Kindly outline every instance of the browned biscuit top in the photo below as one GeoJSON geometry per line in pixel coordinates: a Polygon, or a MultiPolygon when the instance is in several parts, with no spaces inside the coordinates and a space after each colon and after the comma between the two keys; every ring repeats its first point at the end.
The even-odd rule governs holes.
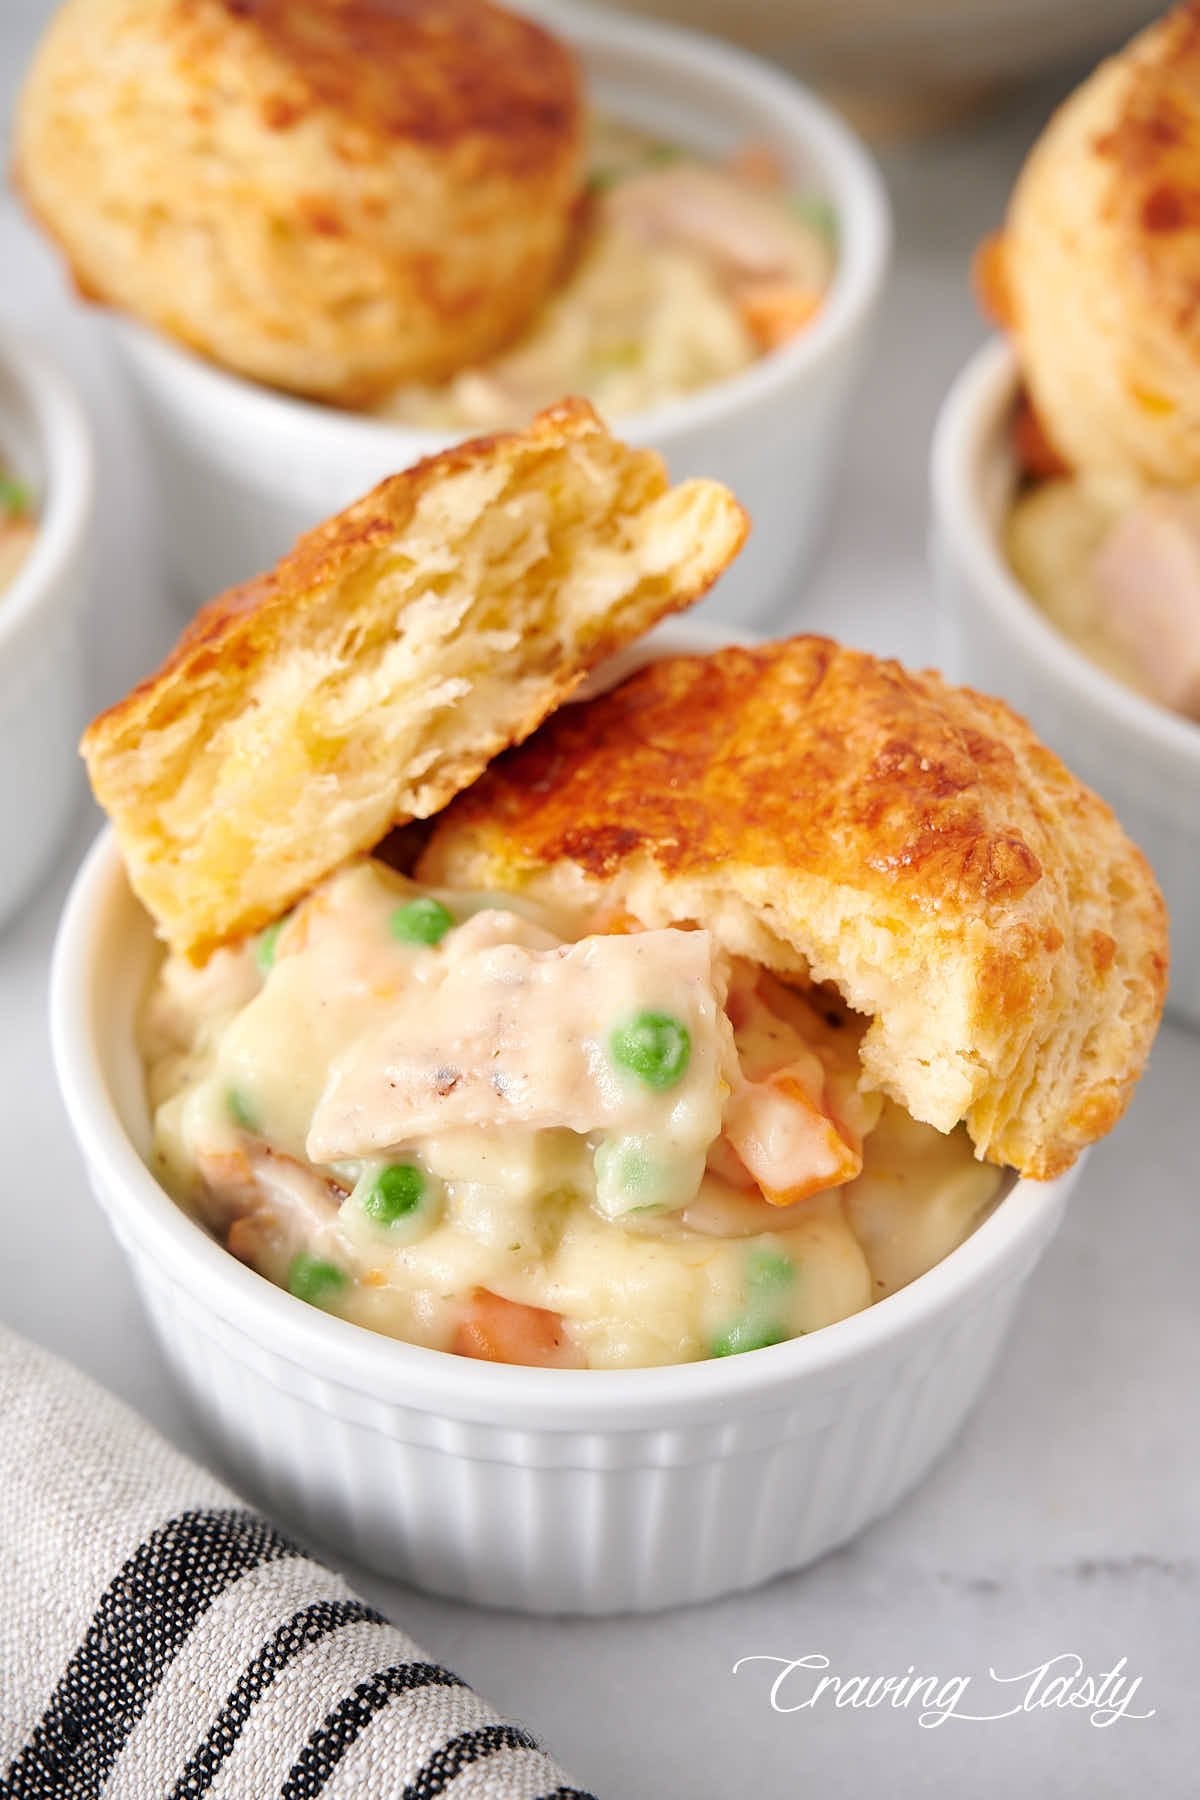
{"type": "Polygon", "coordinates": [[[570,51],[532,21],[476,0],[177,0],[180,55],[200,63],[238,57],[251,48],[267,54],[277,66],[278,82],[260,100],[264,124],[285,131],[316,109],[326,109],[373,138],[405,138],[440,145],[467,135],[487,135],[512,165],[530,163],[572,131],[579,107],[579,81],[570,51]]]}
{"type": "Polygon", "coordinates": [[[1058,108],[1027,158],[1008,207],[1002,253],[985,261],[985,290],[1012,334],[1040,427],[1060,463],[1079,473],[1117,474],[1160,484],[1190,486],[1200,479],[1200,166],[1200,6],[1193,1],[1166,13],[1095,70],[1058,108]]]}
{"type": "Polygon", "coordinates": [[[1129,270],[1170,314],[1180,328],[1200,331],[1200,3],[1178,8],[1129,48],[1127,85],[1115,125],[1096,139],[1095,150],[1111,170],[1108,200],[1114,222],[1138,248],[1129,270]]]}
{"type": "Polygon", "coordinates": [[[974,906],[1018,898],[1041,879],[1040,859],[1019,823],[1021,778],[1009,739],[1016,730],[1048,762],[1053,761],[1002,703],[950,688],[934,673],[917,674],[815,636],[786,643],[654,663],[586,709],[563,710],[518,754],[504,759],[457,804],[456,821],[478,816],[512,829],[521,851],[540,864],[566,856],[601,877],[642,846],[651,846],[658,866],[675,874],[695,873],[725,862],[787,864],[858,884],[868,869],[917,908],[974,906]]]}

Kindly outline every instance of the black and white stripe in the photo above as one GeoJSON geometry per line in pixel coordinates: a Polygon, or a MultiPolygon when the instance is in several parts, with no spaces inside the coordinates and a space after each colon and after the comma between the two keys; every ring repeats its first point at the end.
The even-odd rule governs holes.
{"type": "Polygon", "coordinates": [[[436,1800],[464,1777],[473,1793],[503,1800],[594,1800],[568,1784],[526,1730],[502,1720],[450,1672],[428,1660],[374,1610],[252,1512],[234,1507],[186,1511],[154,1530],[123,1565],[102,1596],[83,1641],[64,1669],[42,1716],[0,1784],[0,1800],[97,1800],[120,1791],[169,1800],[201,1800],[217,1782],[222,1793],[306,1800],[370,1791],[373,1800],[436,1800]]]}
{"type": "Polygon", "coordinates": [[[286,1620],[248,1665],[221,1708],[208,1733],[184,1769],[170,1795],[170,1800],[196,1800],[210,1789],[212,1781],[233,1750],[257,1700],[296,1655],[342,1627],[358,1622],[386,1623],[381,1614],[361,1601],[354,1599],[334,1600],[313,1601],[286,1620]]]}
{"type": "Polygon", "coordinates": [[[421,1662],[394,1665],[375,1674],[347,1695],[312,1735],[284,1781],[278,1800],[314,1800],[324,1791],[333,1772],[353,1743],[395,1696],[409,1694],[423,1688],[463,1686],[457,1677],[438,1665],[421,1662]]]}
{"type": "Polygon", "coordinates": [[[301,1552],[263,1519],[244,1509],[191,1511],[169,1521],[138,1547],[103,1595],[85,1639],[64,1672],[45,1713],[27,1745],[12,1764],[0,1793],[7,1800],[95,1800],[169,1663],[205,1609],[238,1577],[264,1563],[298,1556],[301,1552]]]}

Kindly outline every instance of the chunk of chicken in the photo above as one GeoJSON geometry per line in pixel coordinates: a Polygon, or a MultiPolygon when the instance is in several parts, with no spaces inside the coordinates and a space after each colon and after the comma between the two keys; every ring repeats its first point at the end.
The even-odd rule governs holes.
{"type": "Polygon", "coordinates": [[[424,985],[398,995],[383,1024],[355,1041],[333,1068],[308,1132],[307,1155],[318,1164],[377,1154],[428,1135],[468,1127],[566,1128],[583,1135],[596,1131],[654,1131],[677,1151],[704,1150],[716,1135],[733,1067],[733,1039],[722,1005],[723,985],[710,933],[667,930],[591,938],[541,951],[510,942],[486,943],[487,914],[455,931],[424,985]],[[677,1016],[689,1042],[685,1067],[667,1092],[630,1078],[614,1065],[609,1043],[624,1022],[655,1009],[677,1016]]]}
{"type": "Polygon", "coordinates": [[[1095,554],[1092,571],[1100,619],[1106,631],[1138,668],[1153,696],[1167,707],[1200,721],[1200,494],[1159,492],[1147,495],[1118,519],[1095,554]]]}
{"type": "Polygon", "coordinates": [[[687,248],[715,266],[730,283],[789,280],[798,285],[819,290],[828,282],[831,261],[828,248],[817,235],[794,222],[775,199],[753,192],[733,175],[701,163],[686,160],[645,170],[614,185],[600,197],[601,210],[611,223],[646,239],[687,248]]]}
{"type": "Polygon", "coordinates": [[[208,1224],[226,1239],[228,1249],[241,1259],[276,1280],[296,1254],[318,1248],[330,1235],[346,1191],[291,1158],[256,1143],[202,1147],[196,1151],[195,1166],[202,1186],[198,1209],[208,1224]]]}

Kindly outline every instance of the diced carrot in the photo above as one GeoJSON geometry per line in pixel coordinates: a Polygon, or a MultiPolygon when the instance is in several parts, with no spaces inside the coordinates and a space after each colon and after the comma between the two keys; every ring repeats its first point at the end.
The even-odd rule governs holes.
{"type": "Polygon", "coordinates": [[[487,1361],[533,1366],[584,1367],[582,1357],[571,1343],[562,1316],[549,1310],[514,1302],[481,1286],[471,1291],[465,1312],[457,1327],[451,1347],[456,1354],[487,1361]]]}
{"type": "Polygon", "coordinates": [[[641,921],[624,908],[617,906],[607,906],[599,909],[589,922],[588,931],[589,935],[625,935],[642,932],[645,928],[641,921]]]}
{"type": "Polygon", "coordinates": [[[725,1134],[770,1204],[785,1207],[816,1193],[854,1179],[862,1170],[862,1156],[839,1131],[835,1122],[809,1092],[794,1068],[784,1068],[757,1082],[746,1082],[732,1095],[725,1116],[725,1134]]]}
{"type": "Polygon", "coordinates": [[[786,281],[762,281],[739,285],[734,296],[744,322],[763,350],[777,347],[806,328],[820,309],[824,298],[820,290],[786,281]]]}

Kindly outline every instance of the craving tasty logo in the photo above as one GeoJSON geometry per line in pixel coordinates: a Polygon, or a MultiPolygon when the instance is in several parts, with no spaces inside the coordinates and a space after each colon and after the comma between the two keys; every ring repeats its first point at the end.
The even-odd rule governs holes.
{"type": "Polygon", "coordinates": [[[1130,1710],[1143,1678],[1125,1674],[1127,1658],[1121,1657],[1107,1673],[1089,1674],[1078,1654],[1066,1651],[1020,1673],[1004,1674],[989,1666],[988,1678],[1005,1693],[990,1696],[997,1703],[986,1710],[967,1710],[978,1701],[967,1699],[974,1678],[970,1675],[919,1675],[911,1665],[903,1675],[843,1675],[828,1673],[831,1659],[819,1653],[793,1658],[763,1654],[741,1657],[731,1668],[735,1676],[751,1663],[773,1666],[776,1671],[769,1690],[769,1704],[778,1713],[813,1711],[820,1705],[856,1709],[914,1709],[918,1726],[931,1730],[952,1718],[967,1722],[986,1722],[1051,1708],[1068,1708],[1085,1712],[1092,1726],[1104,1729],[1120,1719],[1145,1720],[1155,1716],[1155,1708],[1140,1712],[1130,1710]]]}

